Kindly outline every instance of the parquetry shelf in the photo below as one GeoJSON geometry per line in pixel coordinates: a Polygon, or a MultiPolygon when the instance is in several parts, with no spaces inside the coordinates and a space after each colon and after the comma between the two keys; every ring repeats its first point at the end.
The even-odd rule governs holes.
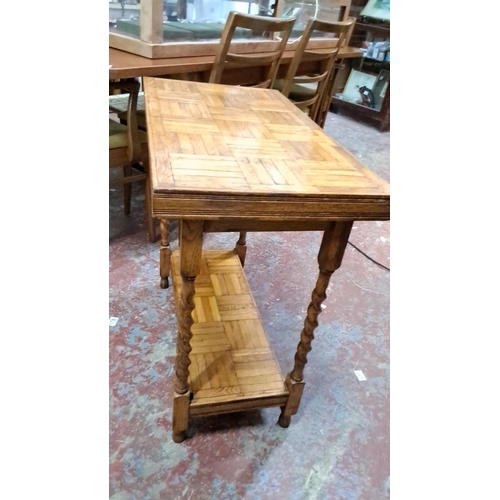
{"type": "Polygon", "coordinates": [[[173,254],[172,270],[177,308],[178,327],[173,419],[173,440],[179,443],[184,439],[189,417],[271,406],[281,406],[279,424],[286,428],[298,409],[304,385],[304,369],[330,277],[341,263],[354,220],[388,220],[390,213],[389,186],[338,144],[278,91],[149,78],[145,80],[145,99],[152,183],[153,215],[161,220],[160,274],[165,281],[170,273],[170,250],[168,242],[168,219],[179,218],[179,251],[173,254]],[[243,272],[246,250],[246,231],[292,231],[324,231],[318,256],[319,272],[307,311],[292,369],[283,380],[271,350],[243,272]],[[203,232],[240,231],[235,250],[202,251],[203,232]]]}
{"type": "MultiPolygon", "coordinates": [[[[195,287],[193,319],[189,372],[189,381],[193,397],[189,407],[192,416],[284,405],[288,397],[288,391],[264,330],[257,308],[250,291],[238,256],[234,250],[208,250],[203,252],[199,274],[195,281],[195,287]]],[[[172,270],[176,301],[178,307],[182,282],[180,274],[180,251],[174,251],[172,257],[172,270]]]]}

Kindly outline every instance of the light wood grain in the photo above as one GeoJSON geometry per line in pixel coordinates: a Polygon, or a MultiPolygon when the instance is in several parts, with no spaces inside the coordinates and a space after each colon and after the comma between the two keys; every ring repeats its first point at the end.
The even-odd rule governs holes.
{"type": "MultiPolygon", "coordinates": [[[[153,45],[123,34],[109,32],[109,44],[110,50],[121,52],[145,59],[149,61],[153,61],[153,45]]],[[[110,75],[110,79],[118,78],[122,78],[122,76],[116,77],[110,75]]],[[[138,77],[142,75],[134,75],[138,77]]]]}
{"type": "Polygon", "coordinates": [[[389,186],[366,168],[361,162],[330,138],[311,120],[278,91],[161,79],[145,78],[145,101],[150,153],[152,160],[153,212],[159,218],[191,218],[211,220],[236,218],[258,220],[330,220],[334,219],[389,220],[389,186]],[[192,116],[188,108],[182,113],[172,112],[181,100],[188,104],[196,104],[197,116],[192,116]],[[249,124],[232,119],[246,113],[249,117],[249,124]]]}
{"type": "MultiPolygon", "coordinates": [[[[177,344],[175,394],[191,394],[189,416],[206,415],[272,406],[281,406],[280,426],[288,427],[292,415],[297,412],[304,387],[304,370],[331,274],[340,266],[353,220],[389,220],[389,186],[320,129],[316,124],[280,93],[272,90],[145,78],[145,101],[152,171],[154,214],[160,218],[180,218],[180,251],[172,255],[172,270],[179,330],[177,344]],[[294,366],[284,383],[244,275],[240,259],[242,249],[246,248],[245,230],[322,230],[324,234],[318,257],[319,275],[307,312],[296,353],[294,366]],[[243,230],[236,251],[202,250],[202,236],[205,231],[243,230]],[[248,113],[249,121],[241,119],[248,113]]],[[[183,439],[184,409],[177,419],[183,422],[174,432],[174,439],[183,439]]]]}
{"type": "MultiPolygon", "coordinates": [[[[213,47],[212,55],[186,55],[185,51],[178,56],[173,58],[171,46],[169,49],[169,53],[161,58],[153,59],[147,56],[151,53],[151,45],[146,46],[142,55],[134,54],[135,48],[120,50],[112,47],[110,42],[109,53],[109,80],[149,76],[156,77],[168,75],[175,78],[181,75],[190,75],[190,80],[198,79],[207,82],[214,60],[215,53],[218,48],[218,43],[212,43],[213,47]]],[[[279,78],[284,77],[294,54],[294,50],[286,50],[283,55],[278,73],[279,78]]],[[[363,51],[354,47],[343,47],[338,57],[347,58],[361,57],[363,51]]],[[[228,69],[229,77],[228,83],[234,83],[230,81],[231,75],[241,80],[242,68],[236,68],[232,70],[228,69]]],[[[307,60],[299,68],[300,74],[307,74],[310,68],[307,60]]],[[[140,44],[140,41],[116,34],[110,34],[130,42],[140,44]]],[[[236,43],[232,50],[238,50],[236,43]]],[[[252,72],[255,68],[250,68],[252,72]]]]}
{"type": "Polygon", "coordinates": [[[163,0],[147,0],[140,3],[140,38],[142,42],[146,42],[148,44],[159,44],[163,42],[163,0]]]}
{"type": "Polygon", "coordinates": [[[191,362],[189,355],[192,349],[190,342],[193,333],[191,328],[194,321],[192,315],[195,305],[194,301],[195,289],[194,281],[196,276],[200,271],[200,267],[202,247],[202,224],[196,221],[181,221],[180,226],[180,233],[181,245],[179,274],[182,279],[179,295],[177,311],[179,328],[177,337],[176,348],[175,373],[175,392],[178,394],[184,394],[188,392],[188,378],[189,374],[188,369],[191,362]]]}
{"type": "Polygon", "coordinates": [[[189,409],[189,394],[179,394],[174,391],[173,410],[172,435],[174,442],[179,443],[185,439],[185,431],[188,427],[189,409]]]}
{"type": "Polygon", "coordinates": [[[295,21],[297,17],[283,18],[274,18],[242,14],[233,11],[229,13],[220,41],[220,42],[210,74],[209,83],[220,83],[224,69],[231,64],[235,67],[248,66],[265,68],[265,72],[255,71],[255,80],[251,86],[262,88],[272,88],[279,64],[295,21]],[[266,54],[238,54],[234,52],[230,52],[232,41],[236,28],[250,29],[254,32],[280,33],[280,41],[275,41],[275,46],[266,54]]]}
{"type": "Polygon", "coordinates": [[[166,219],[160,219],[160,234],[161,238],[160,247],[160,287],[164,289],[168,288],[169,284],[170,266],[170,262],[171,252],[169,238],[169,221],[166,219]]]}
{"type": "MultiPolygon", "coordinates": [[[[194,305],[189,370],[190,390],[192,394],[189,413],[199,415],[213,413],[219,404],[222,412],[243,408],[242,403],[252,401],[252,408],[269,406],[269,401],[276,401],[275,406],[286,400],[287,390],[277,362],[272,351],[253,298],[248,287],[238,255],[234,250],[204,250],[200,265],[200,271],[194,282],[195,292],[193,298],[194,305]]],[[[181,300],[182,281],[179,250],[172,253],[172,270],[174,287],[177,303],[181,300]]]]}

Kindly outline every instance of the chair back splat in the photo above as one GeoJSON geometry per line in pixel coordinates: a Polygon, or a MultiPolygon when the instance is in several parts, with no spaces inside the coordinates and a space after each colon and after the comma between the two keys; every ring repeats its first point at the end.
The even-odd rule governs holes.
{"type": "Polygon", "coordinates": [[[278,89],[301,109],[309,111],[309,117],[317,123],[321,118],[320,114],[321,104],[333,88],[333,76],[334,64],[338,57],[340,48],[344,46],[349,39],[355,22],[355,18],[350,18],[345,22],[327,22],[316,19],[309,19],[298,45],[291,63],[284,79],[276,82],[274,88],[278,89]],[[335,34],[337,41],[336,46],[330,49],[306,49],[313,32],[330,33],[335,34]],[[317,62],[319,68],[316,73],[302,76],[296,76],[299,65],[304,59],[317,62]],[[317,84],[315,89],[310,88],[308,84],[317,84]]]}
{"type": "Polygon", "coordinates": [[[220,83],[224,69],[227,65],[256,66],[260,66],[263,70],[255,72],[255,82],[251,82],[248,86],[262,88],[272,88],[282,55],[286,47],[287,42],[296,19],[296,17],[282,18],[276,18],[243,14],[232,11],[228,16],[221,38],[209,79],[209,83],[220,83]],[[245,54],[230,52],[231,44],[236,28],[250,29],[254,33],[280,33],[280,36],[274,36],[275,49],[268,52],[245,54]]]}

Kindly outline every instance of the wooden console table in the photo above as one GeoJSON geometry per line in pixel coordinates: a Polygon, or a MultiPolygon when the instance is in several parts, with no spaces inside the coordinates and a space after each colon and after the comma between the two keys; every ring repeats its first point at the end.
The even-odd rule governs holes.
{"type": "Polygon", "coordinates": [[[321,129],[278,91],[152,78],[146,77],[144,82],[151,171],[153,215],[167,225],[167,219],[179,219],[180,250],[172,254],[172,274],[177,311],[178,328],[173,407],[173,440],[178,443],[184,439],[189,417],[268,407],[281,407],[279,425],[287,427],[293,414],[297,412],[304,387],[303,373],[330,277],[341,263],[352,225],[354,220],[388,220],[390,215],[389,186],[330,138],[321,129]],[[240,231],[294,231],[324,231],[318,256],[319,274],[308,309],[292,369],[284,379],[274,357],[243,271],[245,244],[240,238],[236,249],[202,251],[203,232],[240,231]]]}

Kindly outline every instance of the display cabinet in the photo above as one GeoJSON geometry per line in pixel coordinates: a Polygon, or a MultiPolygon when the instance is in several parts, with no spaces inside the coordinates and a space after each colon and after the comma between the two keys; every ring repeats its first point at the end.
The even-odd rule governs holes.
{"type": "Polygon", "coordinates": [[[363,49],[362,57],[346,60],[341,71],[337,75],[332,96],[331,111],[348,116],[359,121],[377,127],[381,132],[390,129],[390,40],[389,1],[381,0],[374,1],[370,0],[361,11],[354,28],[349,45],[363,49]],[[373,16],[379,16],[379,18],[369,17],[367,13],[373,16]]]}
{"type": "MultiPolygon", "coordinates": [[[[315,17],[325,21],[343,21],[348,18],[351,0],[252,0],[244,2],[221,0],[114,0],[109,2],[109,46],[115,48],[153,59],[164,58],[214,55],[229,12],[234,11],[256,15],[279,17],[298,16],[288,43],[290,50],[299,42],[302,31],[310,18],[315,17]]],[[[265,52],[273,49],[277,42],[273,37],[280,36],[263,33],[255,33],[245,29],[239,29],[236,33],[232,50],[237,53],[265,52]]],[[[311,37],[309,48],[334,47],[337,39],[333,35],[311,37]]]]}

